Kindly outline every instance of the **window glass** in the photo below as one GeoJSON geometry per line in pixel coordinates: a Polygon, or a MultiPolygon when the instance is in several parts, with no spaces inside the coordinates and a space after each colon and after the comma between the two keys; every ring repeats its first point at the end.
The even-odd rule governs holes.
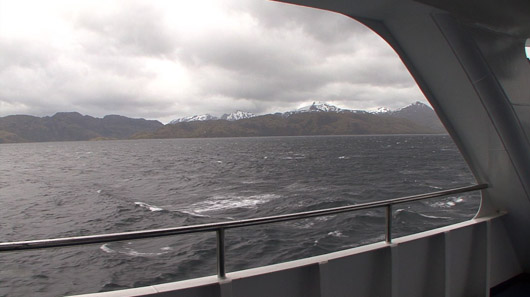
{"type": "MultiPolygon", "coordinates": [[[[475,184],[474,179],[454,143],[393,49],[375,33],[349,17],[325,11],[263,0],[140,1],[0,1],[0,237],[3,242],[112,233],[239,220],[365,203],[475,184]]],[[[137,287],[215,274],[216,241],[214,232],[179,236],[0,254],[0,295],[19,296],[58,296],[137,287]]],[[[226,230],[226,270],[232,271],[318,255],[385,240],[385,209],[378,208],[344,214],[226,230]]],[[[480,197],[474,193],[450,196],[394,206],[392,214],[393,236],[397,237],[470,219],[478,209],[480,197]]]]}

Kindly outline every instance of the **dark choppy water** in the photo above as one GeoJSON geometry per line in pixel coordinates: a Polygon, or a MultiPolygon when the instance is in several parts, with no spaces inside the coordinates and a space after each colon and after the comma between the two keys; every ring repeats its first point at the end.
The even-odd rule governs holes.
{"type": "MultiPolygon", "coordinates": [[[[352,136],[348,137],[309,137],[198,139],[44,143],[0,145],[0,241],[12,241],[95,234],[186,225],[289,213],[385,199],[465,185],[474,184],[473,178],[449,136],[352,136]]],[[[215,234],[197,234],[175,237],[67,248],[0,254],[0,296],[54,296],[128,288],[215,274],[215,234]]],[[[368,210],[354,213],[227,231],[227,263],[229,271],[269,264],[320,254],[383,240],[384,214],[382,210],[368,210]]],[[[476,193],[453,196],[394,207],[394,232],[397,236],[448,224],[471,218],[478,209],[479,199],[476,193]]]]}

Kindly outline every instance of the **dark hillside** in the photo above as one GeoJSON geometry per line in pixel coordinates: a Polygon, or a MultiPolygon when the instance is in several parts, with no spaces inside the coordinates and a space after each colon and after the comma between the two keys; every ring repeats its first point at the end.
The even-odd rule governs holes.
{"type": "Polygon", "coordinates": [[[132,138],[184,138],[207,137],[237,137],[260,136],[291,136],[314,135],[351,135],[374,134],[421,134],[438,133],[438,131],[417,124],[407,119],[386,115],[379,115],[362,112],[319,112],[317,113],[303,113],[293,114],[287,117],[278,114],[261,116],[235,121],[218,120],[186,122],[167,125],[151,133],[138,133],[132,138]]]}
{"type": "Polygon", "coordinates": [[[164,125],[159,122],[140,119],[135,119],[119,116],[107,116],[102,119],[89,116],[84,116],[76,112],[60,112],[51,117],[39,117],[23,115],[13,115],[0,118],[0,143],[24,142],[62,141],[85,140],[89,140],[98,138],[103,139],[113,138],[118,139],[126,139],[139,132],[154,131],[164,125]]]}

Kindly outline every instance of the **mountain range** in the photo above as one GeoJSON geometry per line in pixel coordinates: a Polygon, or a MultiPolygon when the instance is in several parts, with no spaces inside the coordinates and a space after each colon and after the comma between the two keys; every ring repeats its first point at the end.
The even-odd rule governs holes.
{"type": "MultiPolygon", "coordinates": [[[[252,113],[238,110],[236,112],[228,114],[223,114],[220,118],[209,114],[196,115],[182,118],[175,119],[168,124],[175,124],[185,122],[205,121],[222,119],[220,120],[236,121],[238,120],[256,117],[256,115],[252,113]]],[[[293,111],[284,112],[282,116],[288,116],[296,113],[311,112],[319,111],[328,112],[339,112],[345,110],[324,102],[315,101],[311,105],[303,107],[293,111]]],[[[282,114],[282,113],[275,113],[275,115],[282,114]]]]}
{"type": "Polygon", "coordinates": [[[236,120],[220,119],[207,115],[196,116],[175,120],[154,132],[138,133],[132,138],[183,138],[206,137],[241,137],[274,136],[327,135],[395,134],[430,134],[447,133],[432,109],[421,102],[417,102],[403,108],[394,111],[381,109],[375,112],[344,109],[322,102],[314,102],[310,105],[293,111],[257,116],[253,115],[236,120]]]}
{"type": "Polygon", "coordinates": [[[154,120],[134,119],[117,115],[109,115],[102,118],[97,118],[75,112],[59,112],[52,116],[40,117],[24,115],[16,115],[0,117],[0,143],[58,141],[158,138],[203,137],[286,136],[311,135],[397,134],[423,134],[446,133],[433,110],[425,104],[418,102],[394,111],[383,109],[373,112],[344,109],[322,102],[315,102],[310,105],[296,110],[258,116],[248,112],[238,111],[231,114],[225,114],[219,118],[209,115],[200,115],[177,119],[166,125],[154,120]]]}
{"type": "Polygon", "coordinates": [[[255,117],[255,116],[257,116],[252,113],[238,110],[238,111],[228,114],[224,114],[220,117],[217,117],[209,114],[197,115],[181,118],[176,119],[171,121],[169,124],[175,124],[185,122],[203,121],[216,120],[222,120],[235,121],[243,119],[255,117]]]}

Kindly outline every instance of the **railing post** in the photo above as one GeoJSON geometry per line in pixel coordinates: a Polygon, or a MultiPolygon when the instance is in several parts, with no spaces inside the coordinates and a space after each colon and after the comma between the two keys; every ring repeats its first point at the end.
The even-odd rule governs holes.
{"type": "Polygon", "coordinates": [[[217,240],[217,274],[219,278],[224,278],[226,277],[225,268],[225,235],[224,228],[220,228],[216,230],[217,240]]]}
{"type": "Polygon", "coordinates": [[[386,232],[385,239],[386,243],[391,243],[392,241],[392,206],[393,205],[389,204],[387,205],[386,206],[386,232]]]}

